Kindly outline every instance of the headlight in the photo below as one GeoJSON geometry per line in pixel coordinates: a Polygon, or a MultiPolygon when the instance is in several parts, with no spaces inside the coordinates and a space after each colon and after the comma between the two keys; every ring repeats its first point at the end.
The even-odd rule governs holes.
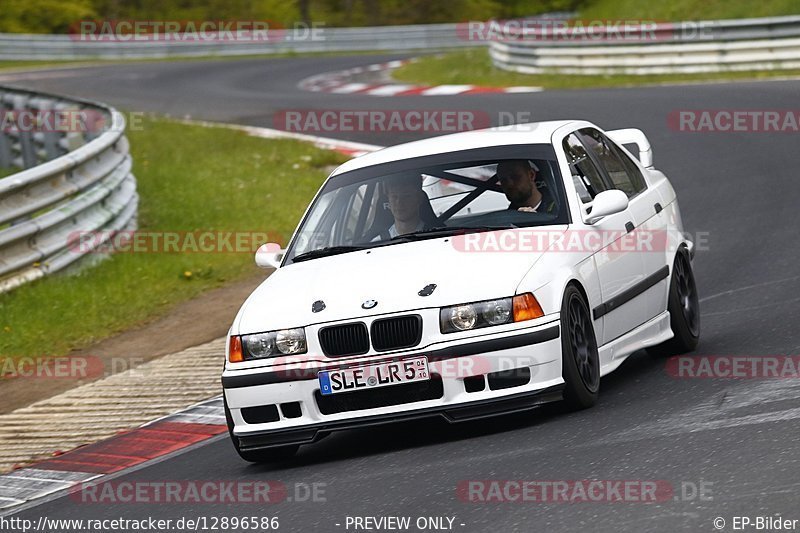
{"type": "Polygon", "coordinates": [[[275,341],[273,333],[264,333],[262,334],[258,334],[243,336],[243,347],[245,355],[245,358],[253,358],[257,359],[271,356],[275,354],[275,341]]]}
{"type": "Polygon", "coordinates": [[[472,329],[475,327],[478,316],[475,306],[468,304],[448,308],[447,324],[456,330],[460,331],[472,329]]]}
{"type": "Polygon", "coordinates": [[[276,333],[275,344],[279,352],[283,354],[294,354],[306,352],[306,341],[304,331],[302,328],[294,328],[296,329],[281,330],[276,333]]]}
{"type": "Polygon", "coordinates": [[[260,359],[282,355],[288,355],[304,353],[307,351],[306,338],[303,328],[288,329],[241,336],[244,360],[249,360],[260,359]]]}
{"type": "Polygon", "coordinates": [[[442,308],[440,312],[440,329],[442,333],[449,333],[528,320],[545,316],[535,298],[530,292],[517,296],[464,304],[442,308]]]}
{"type": "Polygon", "coordinates": [[[497,325],[507,323],[510,321],[512,314],[512,301],[510,297],[502,300],[494,300],[486,302],[482,305],[482,315],[487,322],[491,325],[497,325]]]}

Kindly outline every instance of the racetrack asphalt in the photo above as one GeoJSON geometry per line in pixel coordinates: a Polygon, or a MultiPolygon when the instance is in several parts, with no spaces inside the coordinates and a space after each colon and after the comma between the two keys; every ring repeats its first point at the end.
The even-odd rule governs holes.
{"type": "MultiPolygon", "coordinates": [[[[664,360],[639,352],[602,381],[600,401],[594,409],[571,413],[554,404],[530,412],[455,426],[431,420],[339,433],[301,451],[295,460],[272,466],[253,466],[241,461],[225,438],[122,476],[116,481],[278,480],[294,494],[295,484],[324,483],[324,502],[288,501],[268,506],[249,504],[80,504],[67,495],[15,514],[21,518],[177,518],[189,516],[279,516],[281,531],[345,531],[346,516],[412,516],[453,516],[455,531],[712,531],[715,517],[723,517],[731,530],[734,516],[799,518],[800,459],[796,450],[800,434],[800,379],[678,379],[666,372],[664,360]],[[460,501],[456,490],[460,481],[483,480],[666,480],[674,489],[674,497],[658,503],[481,503],[460,501]]],[[[96,99],[129,111],[148,111],[198,119],[272,127],[274,114],[287,109],[473,110],[487,113],[497,124],[499,113],[529,112],[529,121],[570,118],[587,119],[606,129],[641,127],[653,144],[656,167],[668,174],[678,193],[685,227],[701,245],[694,262],[702,308],[702,339],[696,355],[772,356],[800,354],[800,285],[798,221],[800,201],[798,133],[687,133],[668,128],[668,114],[680,109],[797,110],[800,81],[770,81],[492,95],[386,98],[301,92],[295,85],[309,75],[404,57],[383,55],[147,63],[48,72],[6,83],[96,99]]],[[[427,136],[419,133],[323,133],[327,136],[387,145],[427,136]]]]}

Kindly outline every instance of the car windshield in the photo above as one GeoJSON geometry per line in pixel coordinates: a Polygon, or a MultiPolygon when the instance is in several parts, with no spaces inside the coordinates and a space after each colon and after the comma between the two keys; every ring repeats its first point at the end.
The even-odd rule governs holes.
{"type": "Polygon", "coordinates": [[[327,181],[302,223],[287,251],[287,261],[299,261],[372,247],[455,234],[460,232],[569,223],[568,213],[555,154],[550,145],[513,145],[422,157],[367,167],[336,176],[327,181]]]}

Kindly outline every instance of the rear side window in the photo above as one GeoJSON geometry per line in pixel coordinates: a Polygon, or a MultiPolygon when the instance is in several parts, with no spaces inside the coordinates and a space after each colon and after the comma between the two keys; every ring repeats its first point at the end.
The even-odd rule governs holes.
{"type": "Polygon", "coordinates": [[[607,189],[606,185],[599,170],[587,153],[585,146],[580,141],[575,133],[566,137],[563,142],[563,146],[569,165],[575,187],[582,202],[586,203],[591,202],[597,194],[607,189]]]}
{"type": "Polygon", "coordinates": [[[587,147],[596,157],[611,181],[613,188],[621,190],[630,198],[647,188],[645,182],[638,168],[617,146],[598,130],[590,128],[579,130],[579,135],[587,147]]]}

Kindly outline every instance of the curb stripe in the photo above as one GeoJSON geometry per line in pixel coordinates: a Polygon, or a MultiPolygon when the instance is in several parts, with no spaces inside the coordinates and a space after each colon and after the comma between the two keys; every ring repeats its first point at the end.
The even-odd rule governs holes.
{"type": "Polygon", "coordinates": [[[533,93],[543,91],[541,87],[532,86],[500,87],[486,87],[470,85],[444,85],[430,86],[399,83],[377,83],[371,84],[367,82],[353,81],[353,77],[368,72],[373,73],[392,70],[414,61],[414,59],[399,60],[319,74],[301,80],[298,84],[298,88],[308,91],[341,94],[362,94],[372,96],[445,96],[461,94],[533,93]]]}
{"type": "Polygon", "coordinates": [[[476,87],[472,85],[440,85],[431,87],[421,94],[428,95],[451,95],[460,94],[476,87]]]}
{"type": "Polygon", "coordinates": [[[419,95],[430,88],[431,87],[423,86],[419,86],[405,91],[404,91],[398,94],[400,96],[406,96],[419,95]]]}
{"type": "Polygon", "coordinates": [[[415,88],[415,85],[408,85],[397,84],[393,85],[382,85],[375,88],[366,93],[373,96],[392,96],[415,88]]]}
{"type": "Polygon", "coordinates": [[[368,84],[364,83],[346,83],[348,84],[341,85],[334,89],[329,92],[335,93],[339,93],[344,94],[357,92],[372,87],[368,84]]]}
{"type": "Polygon", "coordinates": [[[154,423],[154,424],[128,432],[101,442],[83,447],[52,460],[44,462],[38,466],[59,470],[104,473],[111,473],[171,452],[211,437],[227,429],[218,425],[176,424],[195,431],[174,431],[175,422],[154,423]],[[74,467],[79,464],[88,465],[74,467]]]}

